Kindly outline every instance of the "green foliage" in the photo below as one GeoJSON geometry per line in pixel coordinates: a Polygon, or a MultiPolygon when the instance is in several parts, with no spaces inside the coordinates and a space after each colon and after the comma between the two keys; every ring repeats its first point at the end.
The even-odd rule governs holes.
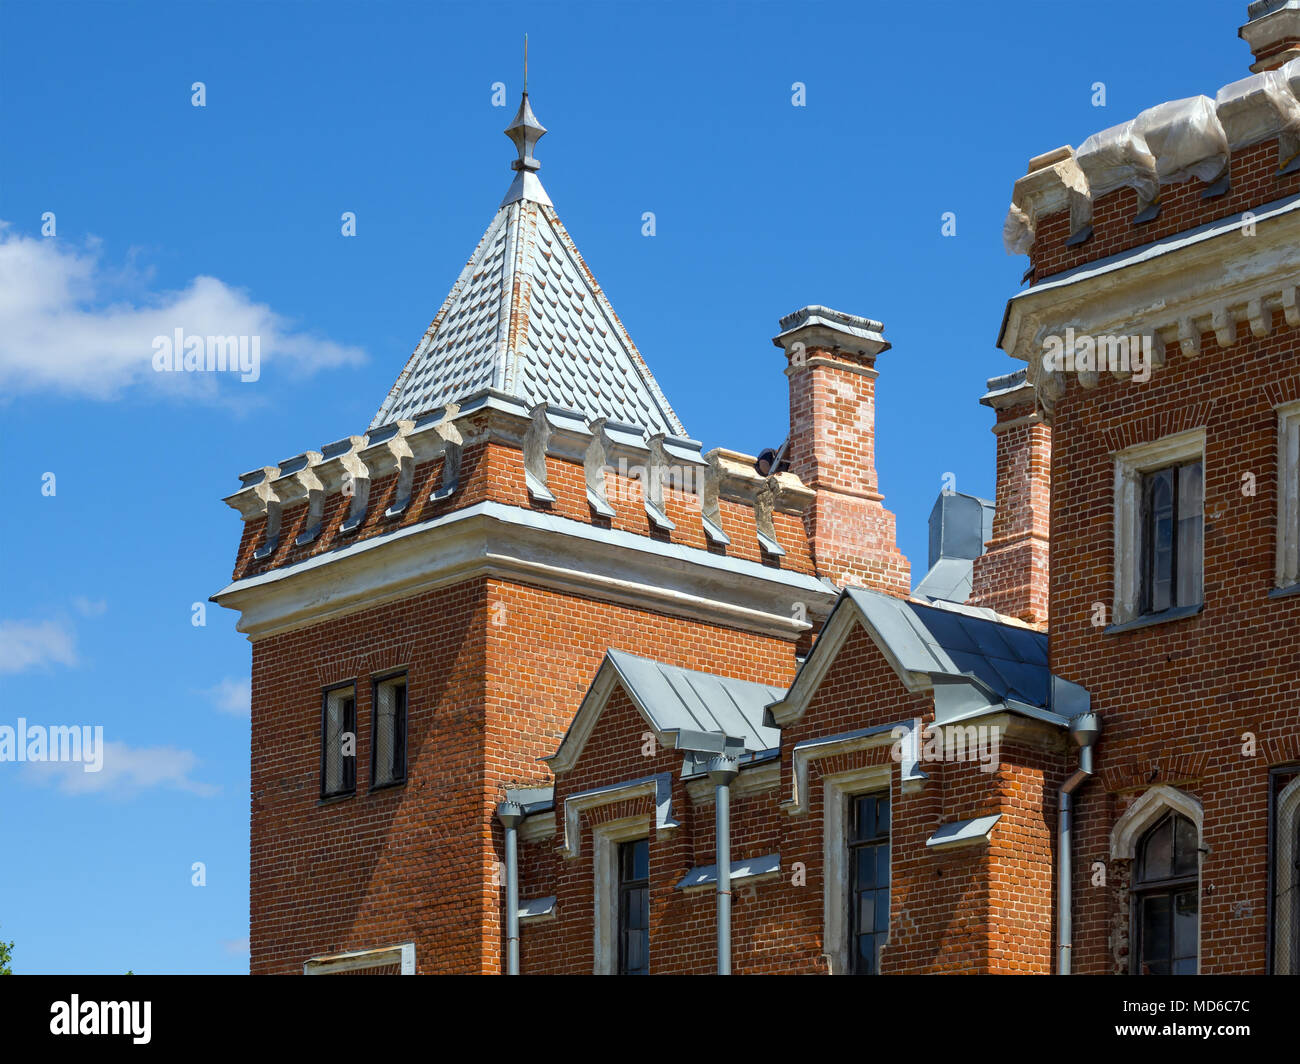
{"type": "Polygon", "coordinates": [[[12,942],[5,942],[0,939],[0,975],[13,975],[11,966],[13,946],[12,942]]]}

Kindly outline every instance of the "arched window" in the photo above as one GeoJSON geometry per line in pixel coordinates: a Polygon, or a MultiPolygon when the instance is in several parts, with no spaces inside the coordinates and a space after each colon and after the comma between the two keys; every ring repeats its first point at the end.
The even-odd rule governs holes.
{"type": "Polygon", "coordinates": [[[1138,844],[1131,887],[1134,927],[1133,945],[1139,973],[1161,975],[1197,974],[1199,916],[1198,833],[1195,824],[1183,815],[1171,812],[1161,819],[1143,835],[1138,844]]]}
{"type": "Polygon", "coordinates": [[[1292,852],[1291,881],[1284,898],[1290,902],[1290,924],[1286,932],[1286,939],[1290,954],[1290,973],[1300,973],[1300,818],[1297,818],[1295,835],[1292,852]]]}
{"type": "Polygon", "coordinates": [[[1277,974],[1300,974],[1300,768],[1289,767],[1272,773],[1273,801],[1273,853],[1271,914],[1273,926],[1272,973],[1277,974]]]}

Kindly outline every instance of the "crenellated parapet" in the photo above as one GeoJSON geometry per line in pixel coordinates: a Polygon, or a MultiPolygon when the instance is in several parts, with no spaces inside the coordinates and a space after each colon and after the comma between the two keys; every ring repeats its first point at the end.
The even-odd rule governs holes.
{"type": "MultiPolygon", "coordinates": [[[[481,525],[485,516],[529,529],[530,537],[545,527],[557,554],[571,554],[570,570],[582,573],[595,538],[606,548],[623,542],[612,569],[702,567],[706,581],[719,568],[759,584],[775,579],[791,584],[781,594],[810,608],[812,617],[830,593],[818,579],[803,520],[815,494],[792,473],[760,476],[753,457],[719,448],[704,454],[698,441],[540,403],[530,408],[513,397],[486,392],[425,414],[377,427],[242,475],[240,489],[224,500],[247,522],[231,588],[260,586],[308,571],[324,574],[337,562],[340,572],[353,565],[358,551],[406,550],[408,537],[464,523],[481,525]],[[635,541],[639,557],[634,565],[627,547],[635,541]]],[[[534,564],[522,557],[536,549],[486,546],[476,564],[484,569],[525,575],[534,564]]],[[[807,629],[807,611],[783,606],[771,621],[794,638],[807,629]]],[[[471,561],[460,557],[447,573],[463,577],[471,561]]],[[[761,600],[757,585],[745,594],[761,600]]]]}
{"type": "Polygon", "coordinates": [[[1199,96],[1163,103],[1087,138],[1077,150],[1067,145],[1031,160],[1026,175],[1016,182],[1004,230],[1004,242],[1010,254],[1030,254],[1034,281],[1110,255],[1300,190],[1300,58],[1221,87],[1214,98],[1199,96]]]}
{"type": "Polygon", "coordinates": [[[1300,58],[1222,87],[1213,99],[1203,95],[1160,105],[1087,139],[1077,151],[1067,146],[1031,161],[1028,174],[1017,180],[1004,234],[1008,252],[1030,254],[1029,286],[1009,300],[998,345],[1025,363],[1042,412],[1050,419],[1070,380],[1089,391],[1108,378],[1144,381],[1176,359],[1199,359],[1209,347],[1217,360],[1243,348],[1243,341],[1268,339],[1276,330],[1300,327],[1300,263],[1294,251],[1300,243],[1300,58]]]}

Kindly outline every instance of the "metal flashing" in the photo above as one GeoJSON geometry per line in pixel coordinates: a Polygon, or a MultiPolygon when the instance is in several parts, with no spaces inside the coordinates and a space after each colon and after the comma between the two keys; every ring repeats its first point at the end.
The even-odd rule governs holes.
{"type": "MultiPolygon", "coordinates": [[[[758,857],[730,862],[730,877],[733,881],[775,876],[780,870],[780,855],[775,853],[758,857]]],[[[676,885],[675,889],[683,891],[695,890],[716,884],[718,868],[717,863],[693,867],[676,885]]]]}
{"type": "Polygon", "coordinates": [[[927,839],[926,844],[927,848],[936,848],[955,847],[987,841],[993,828],[1000,821],[1001,813],[968,820],[944,824],[927,839]]]}

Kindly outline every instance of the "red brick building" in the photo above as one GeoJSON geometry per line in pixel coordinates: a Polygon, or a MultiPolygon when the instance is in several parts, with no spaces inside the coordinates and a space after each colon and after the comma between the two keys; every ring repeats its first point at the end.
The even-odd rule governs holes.
{"type": "Polygon", "coordinates": [[[1242,31],[1257,58],[1255,75],[1209,96],[1163,105],[1073,147],[1039,156],[1015,186],[1007,247],[1030,256],[1030,284],[1008,302],[999,345],[1026,367],[988,381],[997,447],[996,500],[942,494],[931,517],[930,567],[914,587],[875,473],[875,381],[890,349],[880,322],[812,305],[781,319],[777,337],[790,387],[790,433],[781,451],[756,458],[692,441],[596,283],[537,178],[539,125],[526,96],[508,132],[518,151],[513,184],[458,281],[366,431],[248,474],[228,501],[245,521],[232,584],[219,593],[253,643],[251,970],[257,972],[783,973],[1300,971],[1300,713],[1290,699],[1300,581],[1300,59],[1300,6],[1265,0],[1242,31]]]}

